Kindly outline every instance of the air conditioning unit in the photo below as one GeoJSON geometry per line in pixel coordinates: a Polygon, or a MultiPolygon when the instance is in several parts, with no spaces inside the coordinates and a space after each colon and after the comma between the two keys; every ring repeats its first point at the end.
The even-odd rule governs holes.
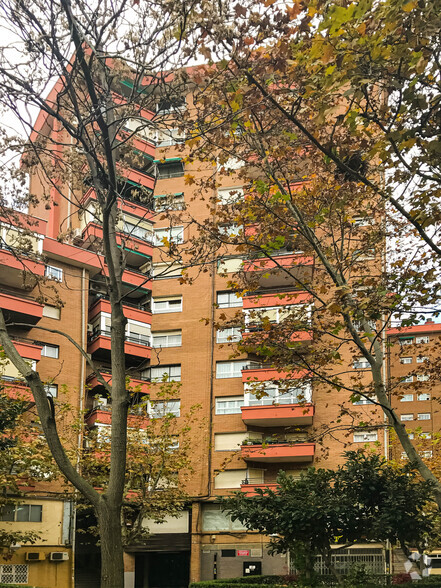
{"type": "Polygon", "coordinates": [[[43,552],[26,552],[26,561],[42,561],[46,559],[46,554],[43,552]]]}
{"type": "Polygon", "coordinates": [[[93,324],[89,323],[87,325],[87,331],[88,333],[92,333],[93,331],[93,324]]]}
{"type": "Polygon", "coordinates": [[[67,552],[51,552],[50,555],[50,560],[53,561],[65,561],[69,560],[69,553],[67,552]]]}
{"type": "Polygon", "coordinates": [[[107,407],[108,402],[107,398],[95,398],[93,401],[93,408],[107,407]]]}

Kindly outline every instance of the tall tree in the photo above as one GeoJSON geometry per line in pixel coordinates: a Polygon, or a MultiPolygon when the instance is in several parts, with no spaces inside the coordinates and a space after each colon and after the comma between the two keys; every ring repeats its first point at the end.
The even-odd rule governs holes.
{"type": "Polygon", "coordinates": [[[425,311],[437,310],[439,258],[438,235],[439,201],[439,159],[436,154],[440,98],[439,43],[440,22],[434,3],[391,1],[378,4],[373,2],[295,2],[288,7],[272,3],[218,4],[210,18],[198,21],[203,32],[200,51],[211,63],[191,73],[197,87],[190,145],[194,157],[212,161],[218,173],[203,181],[204,187],[218,188],[233,178],[245,187],[245,199],[233,193],[227,203],[214,195],[208,203],[210,221],[200,228],[204,235],[194,246],[196,256],[204,248],[217,258],[221,242],[223,254],[238,254],[254,260],[254,269],[246,261],[231,286],[241,291],[259,291],[263,283],[260,277],[278,271],[311,296],[313,318],[290,314],[277,329],[263,316],[264,338],[248,334],[242,348],[267,357],[278,367],[305,370],[338,390],[346,389],[353,400],[370,397],[381,407],[413,465],[437,487],[437,501],[441,507],[441,485],[421,458],[392,407],[384,369],[386,354],[384,331],[392,317],[406,324],[416,322],[425,311]],[[310,356],[293,337],[293,333],[310,329],[317,337],[310,356]],[[285,265],[279,253],[302,251],[290,267],[285,265]],[[344,348],[354,360],[353,367],[341,363],[344,348]],[[370,383],[360,376],[359,366],[370,369],[370,383]],[[298,268],[314,257],[313,273],[298,268]],[[237,228],[225,229],[233,221],[237,228]]]}
{"type": "MultiPolygon", "coordinates": [[[[188,33],[187,24],[191,3],[153,1],[146,3],[121,1],[91,5],[83,0],[27,3],[6,1],[0,3],[0,9],[11,40],[0,48],[0,104],[8,119],[14,114],[25,139],[11,138],[7,129],[3,134],[3,153],[14,151],[21,154],[22,167],[16,171],[14,206],[51,207],[53,198],[70,202],[71,215],[82,211],[82,197],[86,187],[92,187],[96,195],[95,221],[102,227],[102,248],[99,252],[107,273],[103,278],[111,306],[111,345],[112,383],[111,387],[90,359],[86,358],[112,402],[111,438],[108,483],[104,492],[99,492],[77,469],[62,444],[53,410],[38,372],[30,367],[17,352],[8,335],[8,326],[0,312],[0,342],[8,358],[25,378],[33,394],[44,433],[59,470],[94,508],[98,522],[102,558],[101,587],[123,587],[123,552],[121,528],[121,514],[125,485],[127,450],[127,418],[130,399],[126,387],[126,366],[124,350],[126,319],[123,312],[124,295],[122,277],[126,264],[126,253],[117,240],[118,200],[124,197],[126,171],[140,158],[139,166],[145,165],[142,154],[134,152],[135,135],[150,136],[155,132],[154,112],[160,98],[162,83],[176,65],[184,34],[188,33]],[[39,197],[23,189],[25,173],[36,174],[41,181],[42,193],[39,197]],[[39,115],[34,122],[33,112],[39,115]]],[[[18,258],[30,250],[29,240],[32,228],[24,227],[21,238],[12,249],[18,258]]],[[[10,184],[5,182],[2,195],[2,205],[10,205],[10,184]]],[[[4,214],[20,227],[20,216],[5,209],[4,214]]],[[[84,354],[79,342],[70,339],[71,344],[84,354]]],[[[149,193],[141,193],[140,200],[148,201],[149,193]]],[[[62,332],[52,331],[61,337],[66,336],[62,332]]]]}

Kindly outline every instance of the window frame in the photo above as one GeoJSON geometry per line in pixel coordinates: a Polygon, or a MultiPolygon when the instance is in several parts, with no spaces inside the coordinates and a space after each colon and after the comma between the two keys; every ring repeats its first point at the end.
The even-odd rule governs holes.
{"type": "Polygon", "coordinates": [[[47,264],[45,267],[45,277],[48,279],[53,280],[58,282],[62,282],[63,278],[63,269],[53,265],[47,264]],[[54,274],[59,274],[59,278],[57,275],[54,274]]]}
{"type": "Polygon", "coordinates": [[[220,415],[241,414],[241,407],[245,406],[244,397],[243,395],[238,395],[234,396],[227,396],[223,397],[221,396],[215,398],[215,414],[220,415]],[[241,404],[231,406],[231,411],[227,407],[220,411],[220,404],[229,403],[229,402],[234,403],[239,403],[241,404]]]}
{"type": "MultiPolygon", "coordinates": [[[[170,297],[156,298],[152,298],[152,314],[161,314],[178,312],[182,312],[183,308],[183,299],[182,294],[180,297],[176,296],[170,297]],[[161,302],[166,302],[168,306],[163,310],[158,310],[155,306],[159,303],[163,303],[161,302]],[[175,303],[175,301],[179,303],[179,309],[175,308],[170,309],[170,303],[175,303]]],[[[177,308],[178,304],[175,305],[177,308]]]]}
{"type": "Polygon", "coordinates": [[[52,359],[59,359],[59,355],[60,347],[57,345],[50,344],[48,343],[44,343],[42,348],[41,351],[41,357],[46,357],[52,359]],[[56,350],[56,355],[49,355],[43,352],[48,349],[51,349],[56,350]]]}
{"type": "Polygon", "coordinates": [[[222,344],[226,344],[241,341],[242,337],[241,327],[227,327],[223,329],[216,329],[216,343],[222,344]],[[228,333],[223,337],[218,336],[223,333],[228,333]],[[230,339],[227,337],[231,337],[230,339]]]}
{"type": "Polygon", "coordinates": [[[236,292],[232,291],[218,291],[216,294],[216,304],[218,308],[234,308],[243,306],[243,298],[236,295],[236,292]],[[226,294],[227,298],[226,302],[219,302],[219,297],[226,294]]]}
{"type": "Polygon", "coordinates": [[[166,364],[168,365],[150,366],[150,377],[152,383],[161,383],[163,380],[164,374],[167,373],[168,379],[165,381],[170,382],[181,382],[181,375],[182,371],[181,368],[181,364],[166,364]],[[153,370],[163,370],[160,376],[153,376],[153,370]],[[179,374],[171,375],[172,368],[179,368],[179,374]]]}
{"type": "Polygon", "coordinates": [[[182,347],[182,330],[176,330],[174,331],[152,332],[151,337],[152,335],[152,348],[165,348],[182,347]],[[166,345],[159,345],[155,344],[155,337],[160,337],[166,339],[166,345]],[[169,338],[174,337],[178,337],[179,335],[180,341],[178,344],[169,344],[169,338]]]}

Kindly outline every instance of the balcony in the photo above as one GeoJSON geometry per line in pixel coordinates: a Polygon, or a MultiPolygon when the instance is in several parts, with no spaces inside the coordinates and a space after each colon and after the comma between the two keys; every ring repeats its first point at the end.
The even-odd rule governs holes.
{"type": "Polygon", "coordinates": [[[38,342],[28,339],[20,337],[12,337],[13,341],[13,345],[23,358],[34,361],[39,361],[41,358],[41,353],[43,345],[38,342]]]}
{"type": "Polygon", "coordinates": [[[295,463],[312,462],[314,457],[315,447],[314,443],[270,443],[264,444],[241,445],[241,458],[248,462],[274,463],[297,462],[295,463]]]}
{"type": "Polygon", "coordinates": [[[20,379],[10,379],[6,377],[0,377],[0,383],[4,393],[10,398],[14,400],[22,400],[24,401],[33,402],[33,396],[27,384],[24,380],[20,379]]]}
{"type": "Polygon", "coordinates": [[[298,380],[304,377],[309,373],[305,370],[294,372],[289,372],[279,371],[275,368],[271,367],[252,367],[250,368],[246,368],[242,370],[242,379],[243,383],[249,383],[263,381],[294,380],[298,380]]]}
{"type": "MultiPolygon", "coordinates": [[[[132,187],[119,188],[119,192],[122,193],[123,198],[118,199],[118,207],[122,212],[139,217],[141,219],[149,219],[151,216],[150,209],[153,208],[153,196],[149,194],[144,197],[142,196],[136,186],[130,185],[132,187]]],[[[95,191],[91,186],[85,193],[80,202],[83,208],[87,208],[90,203],[96,201],[96,195],[95,191]]]]}
{"type": "MultiPolygon", "coordinates": [[[[153,233],[149,234],[147,230],[138,232],[144,236],[142,237],[135,234],[137,227],[134,227],[132,231],[126,232],[122,229],[117,234],[116,238],[118,247],[123,248],[127,258],[127,264],[137,267],[146,263],[147,259],[151,259],[153,251],[153,233]]],[[[96,223],[89,222],[82,233],[82,238],[85,242],[85,246],[92,246],[97,240],[101,241],[103,237],[103,231],[102,226],[96,223]]]]}
{"type": "MultiPolygon", "coordinates": [[[[85,416],[85,423],[90,428],[100,425],[111,425],[112,415],[111,410],[111,406],[98,406],[89,411],[85,416]]],[[[130,408],[127,422],[129,427],[137,427],[142,429],[147,427],[149,423],[148,417],[134,413],[130,415],[130,408]]]]}
{"type": "Polygon", "coordinates": [[[243,299],[243,309],[262,309],[266,307],[272,307],[302,304],[306,304],[311,302],[311,295],[304,291],[292,290],[285,291],[275,289],[275,291],[262,293],[254,293],[250,295],[246,295],[243,299]]]}
{"type": "Polygon", "coordinates": [[[255,490],[270,490],[275,491],[279,488],[279,484],[275,483],[262,483],[259,481],[253,481],[253,479],[245,479],[240,486],[240,488],[242,493],[249,497],[252,496],[256,496],[260,494],[255,490]]]}
{"type": "MultiPolygon", "coordinates": [[[[126,336],[124,348],[128,365],[132,365],[142,360],[150,359],[151,355],[151,342],[150,337],[134,334],[126,336]]],[[[94,359],[108,359],[111,355],[111,334],[110,330],[94,329],[90,336],[88,344],[88,352],[92,355],[94,359]]]]}
{"type": "Polygon", "coordinates": [[[279,427],[295,425],[295,426],[304,425],[311,425],[313,421],[314,407],[312,404],[286,404],[282,405],[250,406],[241,406],[243,424],[264,427],[279,427]]]}
{"type": "MultiPolygon", "coordinates": [[[[123,303],[123,308],[124,316],[129,320],[135,320],[150,325],[151,321],[152,313],[146,310],[141,306],[123,303]]],[[[104,297],[100,297],[89,309],[89,322],[91,322],[98,314],[103,313],[111,314],[111,305],[109,300],[104,297]]]]}
{"type": "Polygon", "coordinates": [[[21,322],[34,325],[43,317],[43,305],[38,303],[33,299],[24,295],[15,293],[4,289],[0,289],[0,307],[5,313],[6,322],[21,322]]]}
{"type": "Polygon", "coordinates": [[[314,262],[314,258],[300,253],[286,253],[284,254],[276,255],[249,260],[244,262],[243,269],[244,273],[256,281],[256,285],[260,288],[268,288],[275,289],[280,288],[295,287],[297,280],[307,283],[311,279],[314,262]]]}
{"type": "MultiPolygon", "coordinates": [[[[129,374],[127,374],[125,379],[129,378],[128,389],[131,391],[135,391],[141,394],[149,394],[150,390],[150,383],[148,380],[144,379],[139,376],[132,376],[129,374]]],[[[93,394],[95,390],[102,387],[102,385],[95,374],[91,374],[86,380],[87,386],[91,390],[93,394]]],[[[110,370],[105,370],[101,369],[100,372],[104,380],[110,385],[112,385],[112,375],[110,370]]]]}

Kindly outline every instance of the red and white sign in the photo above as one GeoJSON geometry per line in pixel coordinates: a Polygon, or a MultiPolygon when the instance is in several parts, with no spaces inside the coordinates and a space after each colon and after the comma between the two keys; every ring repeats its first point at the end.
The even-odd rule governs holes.
{"type": "Polygon", "coordinates": [[[250,556],[250,550],[246,550],[244,549],[242,550],[237,550],[236,553],[237,556],[250,556]]]}

